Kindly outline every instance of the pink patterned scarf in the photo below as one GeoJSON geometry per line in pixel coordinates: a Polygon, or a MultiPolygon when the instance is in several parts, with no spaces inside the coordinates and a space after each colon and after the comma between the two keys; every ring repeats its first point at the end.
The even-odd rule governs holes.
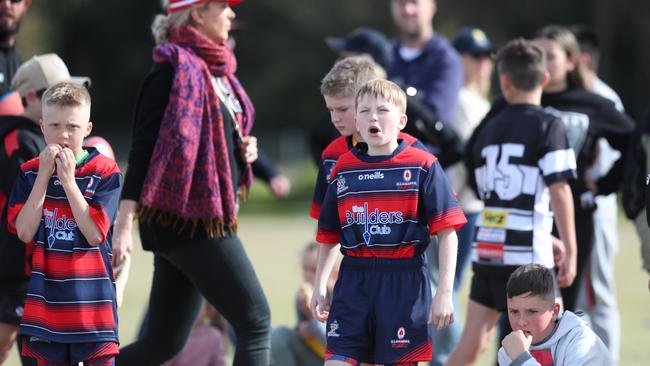
{"type": "Polygon", "coordinates": [[[216,44],[189,25],[170,28],[169,41],[154,48],[153,59],[157,62],[170,62],[175,71],[168,104],[163,117],[140,198],[139,216],[144,222],[153,221],[166,226],[172,225],[182,231],[188,223],[192,225],[192,236],[200,221],[204,224],[208,237],[223,237],[227,230],[234,233],[237,227],[236,212],[236,194],[247,191],[252,181],[251,169],[248,165],[239,187],[233,187],[225,133],[219,99],[211,83],[211,76],[226,76],[243,108],[243,114],[239,122],[242,135],[248,135],[253,125],[254,109],[251,101],[234,74],[237,68],[236,59],[231,49],[224,44],[216,44]]]}

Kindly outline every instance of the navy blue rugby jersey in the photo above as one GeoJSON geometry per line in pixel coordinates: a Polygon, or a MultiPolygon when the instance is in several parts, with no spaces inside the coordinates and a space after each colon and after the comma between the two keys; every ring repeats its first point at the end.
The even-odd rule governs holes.
{"type": "Polygon", "coordinates": [[[445,228],[459,229],[466,221],[462,208],[456,199],[449,182],[436,157],[425,151],[410,145],[403,139],[393,154],[386,156],[369,156],[355,149],[340,156],[333,170],[320,213],[316,240],[320,243],[333,245],[340,242],[343,255],[391,258],[408,258],[417,256],[424,252],[432,235],[445,228]]]}
{"type": "Polygon", "coordinates": [[[576,176],[576,162],[575,155],[568,142],[564,124],[557,118],[545,112],[538,105],[516,104],[507,106],[488,121],[475,138],[470,157],[480,198],[484,201],[485,207],[477,221],[472,253],[472,259],[475,264],[494,266],[516,266],[532,263],[539,263],[550,268],[554,266],[550,234],[553,224],[553,215],[550,209],[550,195],[548,186],[556,182],[566,181],[576,176]]]}
{"type": "MultiPolygon", "coordinates": [[[[357,146],[353,146],[352,141],[352,136],[339,136],[326,147],[321,156],[321,162],[318,173],[310,212],[310,216],[315,219],[318,219],[320,214],[320,208],[323,202],[330,179],[330,175],[339,157],[350,150],[361,145],[365,145],[365,143],[357,143],[357,146]]],[[[404,140],[407,144],[418,148],[427,152],[428,150],[425,145],[421,143],[418,139],[402,131],[397,138],[404,140]]],[[[358,150],[364,150],[362,147],[358,150]]]]}
{"type": "MultiPolygon", "coordinates": [[[[104,241],[98,246],[90,246],[78,227],[64,190],[55,173],[49,180],[40,224],[32,242],[26,244],[30,254],[27,259],[31,274],[19,333],[61,343],[118,342],[117,312],[114,283],[111,264],[112,252],[111,248],[112,228],[120,195],[121,183],[121,174],[115,161],[100,154],[95,148],[85,147],[90,153],[86,160],[76,166],[75,180],[88,204],[90,216],[102,234],[104,241]]],[[[15,220],[30,194],[38,174],[39,162],[38,157],[23,164],[10,198],[8,216],[9,230],[15,233],[15,220]]]]}

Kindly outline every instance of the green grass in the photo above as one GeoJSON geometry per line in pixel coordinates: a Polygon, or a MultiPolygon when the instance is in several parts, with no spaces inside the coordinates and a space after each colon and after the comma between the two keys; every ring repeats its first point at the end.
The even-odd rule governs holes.
{"type": "MultiPolygon", "coordinates": [[[[301,277],[299,267],[299,252],[302,246],[313,237],[315,230],[315,221],[307,217],[307,203],[303,200],[301,211],[282,214],[246,214],[241,217],[240,234],[248,253],[252,260],[272,308],[272,325],[295,324],[293,298],[301,277]]],[[[621,365],[626,366],[647,365],[650,358],[650,349],[647,344],[650,337],[650,294],[648,290],[648,276],[641,268],[639,240],[631,224],[622,217],[619,221],[620,244],[621,248],[616,260],[617,264],[616,271],[618,297],[622,320],[621,365]]],[[[128,344],[133,340],[148,298],[152,273],[152,255],[141,250],[137,240],[129,282],[126,292],[124,304],[120,310],[120,329],[122,344],[128,344]]],[[[466,282],[461,295],[462,315],[464,319],[468,287],[466,282]]],[[[479,365],[493,365],[494,349],[484,356],[479,365]]],[[[15,351],[5,365],[19,366],[15,351]]],[[[263,212],[272,212],[271,208],[263,212]]]]}

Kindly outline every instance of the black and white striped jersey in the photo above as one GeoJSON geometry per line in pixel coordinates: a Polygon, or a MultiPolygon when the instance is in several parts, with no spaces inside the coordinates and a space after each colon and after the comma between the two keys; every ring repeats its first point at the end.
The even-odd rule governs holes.
{"type": "Polygon", "coordinates": [[[564,124],[556,117],[543,111],[541,107],[527,104],[515,104],[508,106],[489,119],[474,138],[469,150],[478,192],[485,206],[477,222],[472,253],[472,261],[478,266],[517,266],[530,263],[537,263],[550,267],[554,266],[550,235],[553,224],[553,215],[550,209],[550,196],[548,186],[555,182],[566,181],[576,176],[576,157],[569,144],[564,124]]]}

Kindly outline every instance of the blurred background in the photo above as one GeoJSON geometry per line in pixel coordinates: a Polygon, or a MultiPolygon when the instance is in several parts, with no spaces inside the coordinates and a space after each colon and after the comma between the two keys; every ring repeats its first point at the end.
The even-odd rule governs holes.
{"type": "MultiPolygon", "coordinates": [[[[255,103],[258,112],[254,133],[260,138],[263,149],[274,160],[285,166],[293,164],[304,156],[306,130],[320,115],[323,103],[319,91],[319,81],[336,58],[323,41],[324,36],[343,36],[358,26],[372,26],[392,37],[394,33],[387,0],[284,0],[262,1],[248,0],[234,8],[243,28],[236,34],[239,66],[238,75],[255,103]]],[[[92,77],[93,117],[96,133],[106,136],[114,146],[119,159],[124,159],[129,151],[131,118],[138,89],[151,64],[152,37],[149,28],[154,15],[162,11],[159,0],[115,1],[72,0],[60,1],[34,0],[19,34],[17,45],[24,61],[37,53],[56,52],[64,59],[73,75],[86,75],[92,77]]],[[[646,45],[650,37],[650,2],[643,0],[571,0],[522,1],[510,0],[438,0],[438,9],[434,22],[434,29],[451,39],[462,26],[472,25],[482,28],[498,46],[517,36],[529,36],[538,28],[549,23],[568,25],[579,23],[593,27],[602,42],[601,78],[619,93],[629,114],[638,120],[650,105],[650,48],[646,45]]]]}

